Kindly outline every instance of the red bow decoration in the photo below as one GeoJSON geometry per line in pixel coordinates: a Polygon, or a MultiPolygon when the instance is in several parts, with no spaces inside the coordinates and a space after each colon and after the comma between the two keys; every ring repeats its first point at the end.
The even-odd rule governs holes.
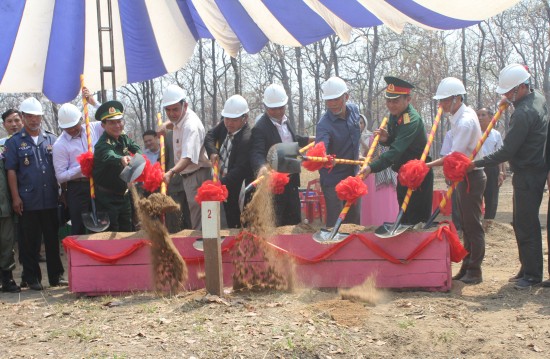
{"type": "MultiPolygon", "coordinates": [[[[326,148],[324,142],[321,141],[316,144],[310,149],[306,152],[306,156],[311,157],[326,157],[326,148]]],[[[302,162],[303,167],[310,171],[317,171],[325,166],[325,162],[318,162],[307,160],[302,162]]]]}
{"type": "Polygon", "coordinates": [[[163,172],[161,168],[161,164],[157,161],[154,165],[150,166],[144,182],[143,187],[146,191],[151,192],[155,192],[159,188],[163,181],[163,172]]]}
{"type": "Polygon", "coordinates": [[[201,184],[197,191],[197,195],[195,197],[195,201],[200,204],[204,201],[216,201],[221,202],[226,200],[228,196],[228,191],[225,185],[222,185],[221,182],[214,182],[211,180],[207,180],[201,184]]]}
{"type": "Polygon", "coordinates": [[[420,187],[425,177],[430,170],[424,161],[417,159],[409,161],[402,166],[399,171],[398,176],[399,181],[402,186],[415,190],[420,187]]]}
{"type": "Polygon", "coordinates": [[[88,151],[81,154],[77,157],[77,161],[80,163],[81,169],[82,174],[87,177],[90,178],[92,177],[92,174],[94,162],[93,153],[88,151]]]}
{"type": "Polygon", "coordinates": [[[273,171],[272,171],[270,175],[270,186],[272,193],[276,194],[280,194],[284,193],[285,187],[289,182],[289,175],[288,173],[284,173],[273,171]]]}
{"type": "Polygon", "coordinates": [[[453,182],[462,181],[466,175],[468,168],[472,162],[470,158],[460,152],[453,152],[446,156],[443,161],[443,170],[445,178],[453,182]]]}
{"type": "Polygon", "coordinates": [[[364,195],[368,193],[367,185],[363,181],[362,179],[358,177],[349,176],[338,183],[335,188],[337,196],[340,200],[354,202],[359,198],[364,195]]]}

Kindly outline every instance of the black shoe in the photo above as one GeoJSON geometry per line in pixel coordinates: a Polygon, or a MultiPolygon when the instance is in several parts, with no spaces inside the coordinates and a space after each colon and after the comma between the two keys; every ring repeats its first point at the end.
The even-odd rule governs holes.
{"type": "Polygon", "coordinates": [[[482,277],[483,276],[479,275],[466,274],[459,280],[466,284],[473,285],[478,284],[482,282],[482,277]]]}
{"type": "Polygon", "coordinates": [[[539,280],[529,280],[522,278],[515,283],[514,288],[518,289],[519,290],[529,289],[533,287],[534,286],[538,285],[542,282],[539,280]]]}
{"type": "Polygon", "coordinates": [[[44,289],[41,283],[39,282],[36,282],[32,283],[28,283],[28,287],[33,290],[40,291],[44,289]]]}
{"type": "Polygon", "coordinates": [[[549,279],[547,280],[546,280],[542,282],[541,281],[541,286],[544,287],[549,288],[550,286],[550,279],[549,279]]]}
{"type": "Polygon", "coordinates": [[[508,279],[508,282],[513,282],[511,283],[517,282],[521,279],[523,278],[523,273],[519,272],[517,274],[512,277],[508,279]]]}
{"type": "Polygon", "coordinates": [[[20,287],[22,288],[26,288],[28,287],[28,283],[26,281],[22,280],[20,283],[20,287]]]}
{"type": "Polygon", "coordinates": [[[47,261],[45,256],[44,255],[40,255],[39,258],[39,262],[44,263],[47,261]]]}
{"type": "Polygon", "coordinates": [[[2,284],[2,292],[16,293],[21,292],[21,288],[17,285],[13,279],[5,283],[4,281],[2,284]]]}
{"type": "Polygon", "coordinates": [[[62,277],[58,277],[60,278],[56,281],[51,282],[50,285],[52,287],[57,287],[68,286],[68,281],[62,277]]]}

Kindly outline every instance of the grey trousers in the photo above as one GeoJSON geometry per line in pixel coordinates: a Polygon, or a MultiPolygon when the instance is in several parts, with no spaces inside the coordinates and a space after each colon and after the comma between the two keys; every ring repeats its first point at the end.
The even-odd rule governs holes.
{"type": "Polygon", "coordinates": [[[211,168],[201,168],[187,177],[183,176],[183,185],[187,200],[189,209],[192,229],[197,230],[202,230],[201,219],[201,206],[195,201],[195,197],[198,189],[203,182],[212,178],[211,173],[211,168]]]}
{"type": "Polygon", "coordinates": [[[461,270],[466,270],[473,275],[481,275],[481,265],[485,255],[485,234],[482,225],[482,199],[486,183],[486,177],[483,169],[478,169],[469,173],[465,179],[458,184],[456,197],[461,227],[463,231],[464,247],[469,253],[463,260],[462,266],[461,270]]]}
{"type": "MultiPolygon", "coordinates": [[[[337,196],[334,186],[322,186],[322,189],[325,200],[327,212],[326,223],[326,227],[333,227],[339,215],[345,204],[345,201],[340,200],[337,196]]],[[[360,216],[359,209],[361,205],[359,198],[350,208],[343,223],[347,223],[360,224],[360,216]]]]}

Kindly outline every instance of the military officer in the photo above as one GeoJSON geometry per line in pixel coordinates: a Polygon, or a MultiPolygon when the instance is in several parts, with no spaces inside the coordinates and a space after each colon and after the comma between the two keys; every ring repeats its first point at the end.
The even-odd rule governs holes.
{"type": "MultiPolygon", "coordinates": [[[[365,175],[379,172],[391,166],[392,170],[398,172],[402,165],[413,159],[420,159],[427,141],[427,137],[423,120],[411,104],[411,90],[415,87],[408,82],[398,78],[388,76],[383,78],[387,84],[385,95],[387,107],[390,113],[387,129],[377,129],[374,134],[380,134],[380,144],[390,147],[379,158],[371,163],[364,171],[365,175]]],[[[431,214],[433,183],[433,171],[430,169],[421,186],[413,192],[407,210],[402,219],[402,223],[413,224],[427,221],[431,214]]],[[[408,188],[397,183],[397,192],[398,202],[401,207],[408,188]]]]}
{"type": "Polygon", "coordinates": [[[59,252],[57,208],[58,200],[58,186],[52,160],[52,151],[56,136],[49,132],[41,129],[43,111],[40,102],[36,99],[31,97],[23,101],[20,106],[24,128],[6,141],[6,168],[8,172],[8,179],[12,200],[12,207],[15,213],[20,216],[23,232],[23,241],[21,257],[23,268],[23,280],[33,290],[43,290],[41,282],[42,277],[39,262],[41,240],[44,239],[47,263],[48,280],[51,286],[64,285],[68,283],[61,277],[64,271],[59,252]]]}
{"type": "Polygon", "coordinates": [[[95,116],[96,120],[100,121],[105,131],[94,147],[94,161],[93,176],[95,183],[97,210],[108,212],[110,223],[108,230],[128,232],[132,230],[132,212],[127,183],[118,177],[125,166],[131,161],[131,154],[141,153],[140,147],[124,133],[123,105],[117,101],[107,101],[97,109],[95,116]]]}

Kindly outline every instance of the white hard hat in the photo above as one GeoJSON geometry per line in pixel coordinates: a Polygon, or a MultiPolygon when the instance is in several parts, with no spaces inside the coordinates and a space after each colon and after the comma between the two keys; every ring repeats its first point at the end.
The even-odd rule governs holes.
{"type": "Polygon", "coordinates": [[[249,112],[247,101],[240,95],[234,95],[227,99],[224,105],[221,115],[228,118],[237,118],[249,112]]]}
{"type": "Polygon", "coordinates": [[[186,94],[184,90],[178,86],[176,85],[169,85],[165,90],[163,94],[162,104],[162,108],[167,106],[172,105],[186,99],[186,94]]]}
{"type": "Polygon", "coordinates": [[[499,75],[499,82],[496,91],[499,94],[504,94],[511,90],[515,87],[519,85],[528,81],[531,76],[527,70],[524,65],[518,64],[511,64],[502,69],[499,75]]]}
{"type": "Polygon", "coordinates": [[[268,86],[264,92],[263,103],[269,108],[274,108],[281,107],[287,104],[288,100],[288,97],[284,89],[281,85],[277,84],[272,84],[268,86]]]}
{"type": "Polygon", "coordinates": [[[453,96],[466,94],[466,91],[462,81],[454,77],[447,77],[442,80],[438,86],[436,94],[432,99],[439,100],[444,99],[453,96]]]}
{"type": "Polygon", "coordinates": [[[330,77],[322,86],[322,100],[328,100],[337,98],[341,96],[348,91],[347,85],[341,78],[337,77],[330,77]]]}
{"type": "Polygon", "coordinates": [[[43,115],[43,111],[41,103],[35,98],[34,97],[30,97],[21,102],[19,109],[19,111],[25,113],[35,115],[43,115]]]}
{"type": "Polygon", "coordinates": [[[65,103],[59,108],[58,113],[58,123],[59,127],[63,129],[70,128],[76,125],[81,121],[82,115],[78,108],[74,105],[69,103],[65,103]]]}

